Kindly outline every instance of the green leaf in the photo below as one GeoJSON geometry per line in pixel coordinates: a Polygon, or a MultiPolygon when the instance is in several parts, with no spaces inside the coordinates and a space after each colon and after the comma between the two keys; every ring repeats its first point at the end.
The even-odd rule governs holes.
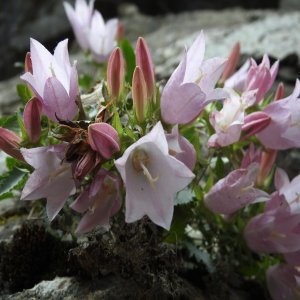
{"type": "Polygon", "coordinates": [[[126,81],[130,83],[132,82],[133,73],[135,68],[135,56],[134,51],[129,41],[125,39],[120,42],[120,47],[122,51],[124,58],[126,62],[126,81]]]}
{"type": "Polygon", "coordinates": [[[20,130],[18,122],[18,119],[17,114],[16,114],[8,116],[0,118],[0,127],[3,127],[11,130],[17,132],[20,130]]]}
{"type": "Polygon", "coordinates": [[[124,130],[127,136],[131,138],[132,139],[134,140],[132,141],[136,141],[137,139],[133,131],[127,127],[125,128],[124,129],[124,130]]]}
{"type": "Polygon", "coordinates": [[[208,190],[210,190],[214,183],[214,175],[212,170],[210,167],[210,173],[205,185],[204,190],[206,193],[210,191],[208,190]]]}
{"type": "Polygon", "coordinates": [[[24,84],[18,84],[17,87],[17,92],[23,103],[24,104],[25,104],[32,98],[32,94],[28,86],[24,84]]]}
{"type": "Polygon", "coordinates": [[[218,156],[216,161],[215,172],[216,175],[218,179],[222,179],[224,176],[224,163],[222,159],[222,157],[218,156]]]}
{"type": "Polygon", "coordinates": [[[13,170],[6,173],[1,176],[0,177],[0,195],[8,193],[19,185],[27,174],[23,171],[17,168],[14,168],[13,170]]]}
{"type": "Polygon", "coordinates": [[[23,140],[27,138],[28,137],[27,135],[27,131],[26,131],[22,117],[20,114],[17,114],[17,119],[19,126],[19,127],[21,130],[21,132],[23,140]]]}
{"type": "Polygon", "coordinates": [[[194,191],[189,188],[186,188],[177,193],[175,198],[174,205],[186,204],[194,200],[195,195],[194,191]]]}
{"type": "Polygon", "coordinates": [[[92,77],[90,75],[86,74],[81,74],[83,75],[80,75],[78,82],[79,82],[79,86],[84,89],[89,90],[92,86],[92,77]]]}
{"type": "Polygon", "coordinates": [[[114,104],[114,114],[112,122],[112,126],[115,128],[118,133],[119,136],[121,136],[123,132],[123,131],[120,119],[116,106],[114,104]]]}

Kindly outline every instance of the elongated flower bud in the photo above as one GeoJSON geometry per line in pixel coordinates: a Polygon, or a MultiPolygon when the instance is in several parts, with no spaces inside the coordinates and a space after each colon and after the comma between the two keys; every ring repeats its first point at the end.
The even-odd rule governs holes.
{"type": "Polygon", "coordinates": [[[282,99],[284,96],[284,85],[281,81],[278,86],[274,97],[274,101],[276,101],[282,99]]]}
{"type": "Polygon", "coordinates": [[[25,64],[24,66],[25,72],[29,72],[29,73],[33,74],[32,64],[31,57],[31,53],[29,52],[27,52],[25,58],[25,64]]]}
{"type": "Polygon", "coordinates": [[[234,72],[240,59],[240,44],[241,43],[237,42],[232,49],[227,62],[224,69],[220,82],[224,83],[226,79],[228,79],[234,72]]]}
{"type": "Polygon", "coordinates": [[[262,186],[265,179],[267,177],[271,170],[273,166],[276,159],[277,153],[277,151],[273,149],[267,149],[267,150],[262,152],[261,160],[260,164],[260,168],[258,177],[257,182],[259,186],[262,186]]]}
{"type": "Polygon", "coordinates": [[[19,143],[21,142],[21,138],[18,136],[12,131],[5,128],[0,128],[0,149],[9,155],[19,160],[24,160],[22,155],[19,149],[19,143]]]}
{"type": "Polygon", "coordinates": [[[242,130],[245,131],[247,131],[247,133],[246,137],[248,137],[255,134],[260,132],[261,131],[270,124],[271,120],[270,116],[267,114],[263,112],[255,112],[248,115],[246,116],[244,120],[244,125],[242,126],[242,130]]]}
{"type": "Polygon", "coordinates": [[[136,115],[138,122],[143,122],[145,118],[147,101],[147,88],[143,73],[141,68],[137,66],[135,69],[133,76],[132,87],[132,92],[133,104],[136,115]]]}
{"type": "Polygon", "coordinates": [[[41,133],[41,122],[42,104],[41,102],[38,98],[34,97],[33,98],[29,100],[24,109],[23,120],[24,118],[24,125],[27,132],[29,138],[32,143],[37,143],[40,137],[41,133]]]}
{"type": "Polygon", "coordinates": [[[116,48],[110,56],[108,63],[107,72],[107,76],[108,88],[112,99],[117,99],[119,96],[121,92],[123,84],[124,76],[124,59],[120,48],[116,48]]]}
{"type": "Polygon", "coordinates": [[[145,80],[149,97],[153,97],[154,93],[155,78],[154,77],[154,68],[152,60],[148,46],[145,40],[141,37],[140,37],[137,42],[136,49],[136,66],[140,67],[143,73],[145,80]]]}
{"type": "Polygon", "coordinates": [[[100,153],[102,157],[106,159],[110,159],[114,153],[119,151],[120,150],[118,133],[117,132],[112,126],[106,123],[96,123],[89,125],[88,130],[88,140],[90,144],[92,149],[100,153]]]}
{"type": "Polygon", "coordinates": [[[75,179],[81,180],[95,167],[96,163],[96,152],[90,149],[90,151],[88,151],[76,162],[76,166],[74,171],[73,174],[75,179]]]}

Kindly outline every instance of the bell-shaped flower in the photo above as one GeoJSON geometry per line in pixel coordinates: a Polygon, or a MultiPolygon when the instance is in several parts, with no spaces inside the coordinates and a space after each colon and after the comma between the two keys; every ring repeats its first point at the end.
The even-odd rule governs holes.
{"type": "Polygon", "coordinates": [[[179,132],[178,125],[175,125],[173,128],[171,133],[166,135],[167,140],[169,149],[169,154],[172,155],[178,160],[182,162],[183,162],[192,172],[194,168],[196,163],[196,152],[194,147],[185,137],[181,136],[179,132]]]}
{"type": "Polygon", "coordinates": [[[300,133],[300,99],[298,98],[300,93],[300,82],[297,78],[295,89],[291,95],[283,99],[274,102],[269,105],[265,108],[263,112],[269,116],[271,120],[268,126],[257,134],[258,139],[260,140],[262,144],[268,148],[279,150],[283,150],[291,148],[300,148],[300,141],[299,137],[300,133]]]}
{"type": "Polygon", "coordinates": [[[48,218],[52,221],[61,209],[69,196],[75,190],[75,184],[72,175],[71,164],[64,162],[64,156],[67,145],[61,144],[59,145],[53,145],[46,147],[40,147],[28,149],[22,148],[21,151],[25,161],[35,169],[33,173],[31,174],[24,187],[21,196],[21,200],[34,200],[43,198],[47,198],[47,205],[46,207],[48,218]]]}
{"type": "Polygon", "coordinates": [[[245,137],[249,137],[260,132],[270,124],[271,120],[270,116],[264,112],[258,111],[250,114],[245,117],[243,126],[242,127],[242,131],[243,131],[247,132],[245,137]]]}
{"type": "Polygon", "coordinates": [[[136,117],[138,122],[142,123],[145,119],[147,108],[147,87],[143,73],[141,68],[137,66],[134,71],[133,75],[132,84],[132,91],[133,105],[136,117]]]}
{"type": "Polygon", "coordinates": [[[121,208],[120,182],[120,178],[112,172],[102,169],[97,174],[89,187],[80,194],[75,201],[71,204],[71,208],[78,212],[85,214],[79,223],[76,232],[79,233],[84,233],[89,231],[98,225],[108,228],[109,226],[109,218],[115,214],[121,208]]]}
{"type": "Polygon", "coordinates": [[[214,58],[203,61],[205,49],[205,43],[203,31],[201,32],[188,51],[184,53],[184,57],[175,71],[174,71],[163,90],[161,98],[161,112],[163,120],[167,123],[172,124],[186,124],[194,120],[202,111],[207,104],[214,100],[226,98],[228,94],[222,89],[215,89],[215,86],[224,69],[227,60],[222,58],[214,58]]]}
{"type": "Polygon", "coordinates": [[[267,286],[273,300],[296,300],[300,299],[300,273],[298,269],[292,266],[284,264],[278,264],[268,268],[266,275],[267,275],[267,286]]]}
{"type": "Polygon", "coordinates": [[[117,100],[119,97],[122,90],[124,78],[125,70],[125,65],[123,56],[120,48],[116,48],[112,53],[109,58],[107,68],[107,79],[108,87],[110,95],[113,100],[117,100]]]}
{"type": "Polygon", "coordinates": [[[273,253],[285,253],[294,252],[300,250],[300,213],[293,213],[288,203],[283,195],[279,195],[277,192],[272,195],[272,197],[266,204],[264,213],[255,216],[247,225],[244,232],[245,239],[249,248],[256,252],[273,253]]]}
{"type": "Polygon", "coordinates": [[[30,49],[32,65],[32,73],[28,72],[21,76],[21,79],[28,83],[35,95],[43,104],[43,112],[46,116],[57,123],[57,118],[63,120],[71,120],[76,115],[77,111],[76,98],[79,93],[76,64],[71,65],[70,63],[67,45],[68,43],[68,39],[58,43],[53,55],[41,44],[37,41],[31,38],[30,41],[30,49]]]}
{"type": "Polygon", "coordinates": [[[218,181],[211,189],[205,197],[205,204],[212,212],[226,215],[230,215],[234,213],[248,205],[248,204],[265,201],[269,199],[269,195],[263,191],[258,189],[254,187],[257,177],[259,170],[259,165],[256,163],[252,163],[248,168],[244,169],[238,169],[231,172],[224,178],[218,181]]]}
{"type": "Polygon", "coordinates": [[[151,56],[150,51],[146,42],[142,37],[139,37],[139,38],[136,45],[136,66],[140,67],[144,76],[145,82],[147,86],[147,93],[148,97],[153,97],[154,95],[155,80],[154,73],[154,67],[151,56]]]}
{"type": "Polygon", "coordinates": [[[243,124],[244,124],[245,113],[245,109],[248,107],[255,101],[256,91],[252,91],[244,93],[240,96],[232,89],[227,89],[228,95],[229,93],[229,98],[226,98],[223,104],[223,108],[219,111],[215,110],[210,116],[210,122],[216,131],[216,133],[211,136],[208,142],[209,147],[222,147],[227,146],[236,142],[240,139],[243,124]]]}
{"type": "Polygon", "coordinates": [[[24,126],[27,132],[28,136],[31,141],[31,142],[36,143],[38,142],[41,134],[41,119],[42,109],[43,107],[41,102],[38,98],[34,97],[28,101],[24,109],[23,118],[24,122],[24,126]]]}
{"type": "Polygon", "coordinates": [[[103,17],[99,11],[94,11],[91,22],[90,30],[88,35],[89,45],[92,54],[95,61],[101,63],[107,61],[114,48],[116,47],[117,42],[116,42],[118,27],[118,19],[110,19],[105,24],[103,17]]]}
{"type": "Polygon", "coordinates": [[[76,0],[74,9],[68,2],[63,2],[66,14],[72,27],[73,31],[78,42],[82,49],[87,50],[89,49],[89,42],[88,37],[90,29],[93,11],[94,4],[94,0],[90,0],[88,5],[85,0],[76,0]]]}
{"type": "Polygon", "coordinates": [[[253,90],[257,90],[256,101],[252,104],[257,104],[262,100],[264,96],[271,88],[274,82],[277,75],[279,66],[279,62],[277,61],[270,67],[270,61],[267,55],[264,56],[260,65],[259,65],[252,59],[248,60],[238,71],[225,81],[225,87],[229,87],[234,89],[242,93],[243,92],[253,90]]]}
{"type": "Polygon", "coordinates": [[[94,151],[96,151],[101,154],[102,157],[106,159],[110,159],[114,153],[118,152],[120,150],[118,133],[117,132],[112,126],[106,123],[100,122],[102,123],[95,123],[88,126],[88,140],[91,147],[94,151]]]}
{"type": "Polygon", "coordinates": [[[23,157],[20,151],[20,146],[21,138],[14,132],[8,129],[0,127],[0,149],[9,155],[19,160],[23,161],[23,157]]]}
{"type": "Polygon", "coordinates": [[[127,148],[122,157],[115,161],[115,165],[120,173],[126,188],[126,222],[133,222],[140,219],[146,215],[156,224],[168,230],[172,221],[174,206],[174,198],[176,193],[186,187],[194,177],[194,175],[187,166],[169,154],[169,150],[168,145],[162,125],[159,121],[152,130],[128,148],[127,148]]]}
{"type": "Polygon", "coordinates": [[[300,214],[300,175],[296,176],[291,182],[286,172],[282,169],[281,168],[277,168],[275,174],[275,186],[278,191],[280,195],[284,195],[285,198],[294,212],[299,212],[300,214]]]}

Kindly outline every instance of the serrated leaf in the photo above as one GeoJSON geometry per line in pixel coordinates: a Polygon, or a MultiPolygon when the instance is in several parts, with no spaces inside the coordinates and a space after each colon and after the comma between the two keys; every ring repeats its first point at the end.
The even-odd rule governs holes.
{"type": "Polygon", "coordinates": [[[24,84],[18,84],[17,87],[17,92],[23,103],[24,104],[25,104],[32,98],[32,94],[28,86],[24,84]]]}
{"type": "Polygon", "coordinates": [[[189,188],[186,188],[177,193],[174,201],[174,205],[177,205],[186,204],[194,200],[195,195],[194,191],[189,188]]]}
{"type": "Polygon", "coordinates": [[[214,266],[211,258],[209,255],[209,253],[204,250],[200,249],[192,243],[190,242],[184,242],[184,243],[190,254],[192,256],[196,259],[197,262],[202,263],[200,262],[204,263],[209,273],[213,273],[215,270],[215,266],[214,266]]]}
{"type": "Polygon", "coordinates": [[[122,51],[126,64],[126,81],[130,83],[132,82],[133,73],[135,68],[135,56],[134,51],[129,41],[125,39],[120,42],[120,47],[122,51]]]}
{"type": "Polygon", "coordinates": [[[0,195],[4,194],[9,192],[21,182],[26,174],[25,172],[17,168],[12,169],[14,170],[8,172],[4,174],[0,177],[0,195]]]}

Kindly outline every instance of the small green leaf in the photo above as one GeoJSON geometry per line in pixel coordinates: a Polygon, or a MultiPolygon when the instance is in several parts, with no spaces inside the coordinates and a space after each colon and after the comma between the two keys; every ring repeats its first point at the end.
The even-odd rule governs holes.
{"type": "Polygon", "coordinates": [[[186,188],[177,193],[175,198],[174,205],[186,204],[194,200],[195,195],[194,191],[188,188],[186,188]]]}
{"type": "Polygon", "coordinates": [[[27,173],[17,168],[14,168],[13,170],[6,173],[0,176],[0,195],[4,194],[9,192],[20,184],[26,175],[27,173]]]}
{"type": "Polygon", "coordinates": [[[127,126],[124,130],[127,136],[131,138],[132,139],[134,140],[132,141],[136,141],[136,139],[137,139],[133,131],[131,130],[130,130],[127,126]]]}
{"type": "Polygon", "coordinates": [[[124,56],[124,58],[126,62],[126,81],[130,83],[132,82],[133,73],[135,68],[135,56],[134,51],[129,41],[125,39],[120,42],[120,47],[124,56]]]}
{"type": "Polygon", "coordinates": [[[0,127],[3,127],[11,130],[17,132],[20,130],[18,122],[18,119],[17,114],[16,114],[8,116],[0,118],[0,127]]]}
{"type": "Polygon", "coordinates": [[[213,171],[210,167],[210,173],[205,185],[204,190],[206,193],[209,192],[209,191],[213,185],[214,183],[214,176],[213,171]]]}
{"type": "Polygon", "coordinates": [[[17,114],[17,119],[19,126],[20,130],[21,128],[21,132],[23,139],[23,140],[27,138],[27,131],[26,131],[22,117],[20,114],[17,114]]]}
{"type": "Polygon", "coordinates": [[[80,75],[78,82],[79,82],[79,86],[84,89],[89,90],[92,86],[92,77],[90,75],[86,74],[81,74],[83,75],[80,75]]]}
{"type": "Polygon", "coordinates": [[[123,132],[123,131],[119,115],[115,105],[114,106],[114,114],[112,122],[112,126],[115,128],[118,133],[119,136],[121,136],[123,132]]]}
{"type": "Polygon", "coordinates": [[[222,179],[224,176],[224,163],[221,157],[219,156],[218,156],[216,161],[215,172],[216,175],[218,179],[222,179]]]}
{"type": "Polygon", "coordinates": [[[27,85],[23,84],[18,84],[17,87],[17,92],[23,103],[24,104],[25,104],[32,98],[32,94],[30,90],[27,85]]]}

